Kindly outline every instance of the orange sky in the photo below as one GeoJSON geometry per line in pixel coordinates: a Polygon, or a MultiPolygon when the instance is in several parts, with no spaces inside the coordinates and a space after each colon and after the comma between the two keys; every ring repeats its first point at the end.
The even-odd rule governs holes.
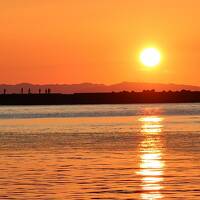
{"type": "Polygon", "coordinates": [[[42,83],[78,83],[83,82],[106,83],[114,83],[123,81],[146,82],[179,83],[200,85],[199,71],[200,61],[200,0],[169,0],[165,1],[157,0],[27,0],[8,0],[0,2],[0,83],[17,83],[21,82],[42,83]],[[163,53],[164,57],[161,65],[153,70],[146,70],[138,61],[139,50],[152,45],[159,48],[163,53]]]}

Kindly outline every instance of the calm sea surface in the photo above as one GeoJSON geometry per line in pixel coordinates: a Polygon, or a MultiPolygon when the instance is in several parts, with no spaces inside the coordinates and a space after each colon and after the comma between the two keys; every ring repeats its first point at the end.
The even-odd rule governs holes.
{"type": "Polygon", "coordinates": [[[0,107],[0,199],[4,200],[8,199],[31,200],[38,199],[45,200],[68,199],[80,200],[84,199],[143,200],[172,199],[200,200],[200,104],[151,104],[137,105],[100,105],[66,106],[6,106],[0,107]]]}

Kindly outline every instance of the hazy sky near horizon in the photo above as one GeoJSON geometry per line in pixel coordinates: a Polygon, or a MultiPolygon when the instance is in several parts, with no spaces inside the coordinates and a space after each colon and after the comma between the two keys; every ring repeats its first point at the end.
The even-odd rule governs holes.
{"type": "Polygon", "coordinates": [[[114,83],[124,81],[130,81],[172,83],[178,83],[200,85],[200,74],[199,70],[200,64],[200,0],[194,0],[88,0],[2,0],[0,3],[0,78],[0,83],[17,83],[21,82],[42,83],[78,83],[83,82],[106,83],[114,83]],[[141,49],[151,46],[156,46],[162,53],[163,58],[161,65],[153,70],[147,70],[142,66],[138,60],[138,56],[141,49]]]}

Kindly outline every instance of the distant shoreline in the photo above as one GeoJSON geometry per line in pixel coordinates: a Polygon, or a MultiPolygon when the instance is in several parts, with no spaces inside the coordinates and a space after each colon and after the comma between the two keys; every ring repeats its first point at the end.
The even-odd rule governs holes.
{"type": "Polygon", "coordinates": [[[162,103],[200,103],[200,91],[186,91],[186,90],[171,92],[173,91],[164,92],[166,91],[160,92],[156,92],[153,90],[149,90],[141,92],[128,92],[124,91],[122,92],[100,93],[86,93],[64,94],[55,93],[43,94],[0,94],[0,105],[76,105],[97,104],[131,104],[162,103]]]}

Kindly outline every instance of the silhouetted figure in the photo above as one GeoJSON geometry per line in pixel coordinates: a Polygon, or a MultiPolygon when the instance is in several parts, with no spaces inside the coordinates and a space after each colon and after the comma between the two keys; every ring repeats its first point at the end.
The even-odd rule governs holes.
{"type": "Polygon", "coordinates": [[[21,94],[23,94],[23,88],[21,88],[21,94]]]}
{"type": "Polygon", "coordinates": [[[45,93],[46,95],[48,91],[46,90],[48,89],[45,89],[45,93]]]}
{"type": "Polygon", "coordinates": [[[28,94],[31,94],[31,89],[29,87],[28,92],[28,94]]]}
{"type": "Polygon", "coordinates": [[[6,93],[6,89],[3,90],[4,96],[6,93]]]}
{"type": "Polygon", "coordinates": [[[52,93],[51,92],[51,89],[49,87],[48,89],[48,94],[52,93]]]}
{"type": "Polygon", "coordinates": [[[39,89],[39,94],[41,94],[41,89],[39,89]]]}

